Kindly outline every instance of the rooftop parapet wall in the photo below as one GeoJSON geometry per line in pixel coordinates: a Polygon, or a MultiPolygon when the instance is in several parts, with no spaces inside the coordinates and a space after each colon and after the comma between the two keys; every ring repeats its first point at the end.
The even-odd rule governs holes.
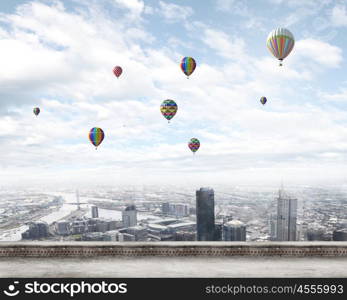
{"type": "Polygon", "coordinates": [[[347,257],[347,242],[269,242],[263,243],[241,242],[139,242],[68,242],[0,242],[0,257],[89,257],[112,256],[122,256],[126,257],[137,256],[212,256],[216,257],[227,256],[250,256],[254,257],[261,256],[309,257],[347,257]]]}

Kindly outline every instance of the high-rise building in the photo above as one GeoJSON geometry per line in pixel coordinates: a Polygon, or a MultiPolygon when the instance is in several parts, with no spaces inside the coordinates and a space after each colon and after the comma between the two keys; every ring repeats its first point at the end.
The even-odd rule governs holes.
{"type": "Polygon", "coordinates": [[[270,240],[274,241],[275,240],[277,239],[277,218],[276,214],[270,214],[269,227],[270,225],[270,240]]]}
{"type": "Polygon", "coordinates": [[[167,214],[167,216],[170,212],[170,203],[168,202],[163,202],[161,208],[162,208],[162,212],[163,214],[167,214]]]}
{"type": "Polygon", "coordinates": [[[347,241],[347,229],[341,229],[333,231],[333,241],[347,241]]]}
{"type": "Polygon", "coordinates": [[[223,219],[219,219],[215,221],[215,228],[214,241],[222,241],[223,237],[223,221],[224,223],[223,219]]]}
{"type": "Polygon", "coordinates": [[[223,235],[224,241],[246,241],[246,226],[241,221],[235,220],[234,220],[227,222],[223,227],[223,235]]]}
{"type": "Polygon", "coordinates": [[[71,232],[73,235],[80,234],[84,233],[88,231],[88,228],[87,221],[81,220],[76,220],[72,222],[71,231],[71,232]]]}
{"type": "Polygon", "coordinates": [[[163,214],[168,215],[174,216],[178,218],[183,218],[181,217],[189,216],[190,212],[189,211],[189,205],[180,203],[175,203],[164,202],[161,206],[161,210],[163,214]]]}
{"type": "Polygon", "coordinates": [[[214,190],[209,188],[199,188],[201,189],[196,191],[196,211],[197,233],[197,241],[213,241],[215,233],[215,225],[214,202],[214,190]]]}
{"type": "Polygon", "coordinates": [[[126,207],[124,211],[122,211],[122,217],[123,225],[125,228],[132,227],[137,225],[137,213],[136,206],[134,205],[130,205],[126,207]]]}
{"type": "Polygon", "coordinates": [[[92,218],[99,218],[98,209],[98,207],[96,206],[92,206],[91,208],[91,212],[92,218]]]}
{"type": "Polygon", "coordinates": [[[309,227],[306,232],[307,240],[310,241],[324,241],[331,240],[331,236],[328,235],[324,227],[320,226],[319,227],[315,226],[317,227],[309,227]]]}
{"type": "Polygon", "coordinates": [[[276,238],[277,241],[296,241],[297,227],[297,199],[292,198],[285,194],[282,187],[279,191],[279,196],[277,199],[277,215],[276,238]]]}
{"type": "Polygon", "coordinates": [[[70,233],[70,223],[66,221],[59,221],[55,223],[55,230],[58,235],[69,235],[70,233]]]}
{"type": "Polygon", "coordinates": [[[33,222],[29,224],[29,229],[23,233],[22,234],[22,238],[25,239],[37,239],[44,238],[49,236],[49,227],[47,223],[42,221],[36,221],[38,222],[33,222]]]}

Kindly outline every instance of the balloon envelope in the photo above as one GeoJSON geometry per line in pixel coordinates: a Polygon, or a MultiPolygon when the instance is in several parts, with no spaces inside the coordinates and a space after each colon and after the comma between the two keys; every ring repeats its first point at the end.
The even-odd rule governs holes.
{"type": "Polygon", "coordinates": [[[260,101],[264,106],[267,101],[267,98],[265,97],[261,97],[260,101]]]}
{"type": "Polygon", "coordinates": [[[37,116],[38,116],[40,112],[40,108],[36,107],[33,109],[33,113],[37,116]]]}
{"type": "Polygon", "coordinates": [[[163,101],[160,107],[160,110],[163,116],[169,121],[174,117],[178,109],[178,107],[175,101],[170,99],[168,99],[163,101]]]}
{"type": "Polygon", "coordinates": [[[191,138],[189,142],[188,141],[188,146],[193,153],[194,153],[199,149],[200,145],[200,141],[196,138],[191,138]]]}
{"type": "Polygon", "coordinates": [[[118,78],[122,73],[122,68],[119,66],[115,66],[117,67],[114,67],[113,71],[114,75],[118,78]]]}
{"type": "Polygon", "coordinates": [[[97,127],[95,127],[91,129],[89,133],[89,139],[92,144],[96,147],[98,147],[100,145],[104,138],[104,133],[102,129],[97,127]]]}
{"type": "Polygon", "coordinates": [[[270,32],[267,39],[267,47],[272,54],[278,59],[281,61],[289,55],[293,48],[295,43],[294,37],[292,33],[287,29],[283,28],[278,28],[270,32]]]}
{"type": "Polygon", "coordinates": [[[194,59],[195,58],[189,57],[184,57],[181,61],[181,62],[180,66],[185,75],[190,76],[194,71],[196,67],[196,63],[194,59]]]}

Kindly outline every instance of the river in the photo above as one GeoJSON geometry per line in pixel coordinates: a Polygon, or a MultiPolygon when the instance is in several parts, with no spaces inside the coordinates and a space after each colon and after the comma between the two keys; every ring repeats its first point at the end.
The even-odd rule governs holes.
{"type": "MultiPolygon", "coordinates": [[[[48,194],[51,196],[62,196],[64,200],[64,204],[57,210],[39,219],[40,221],[44,221],[50,224],[54,222],[64,218],[77,209],[77,205],[70,203],[76,203],[76,193],[57,193],[55,194],[48,194]]],[[[0,231],[0,241],[17,241],[21,240],[21,234],[28,229],[28,225],[23,225],[12,229],[0,231]]],[[[118,220],[122,220],[122,213],[121,211],[102,209],[99,208],[99,217],[102,218],[118,220]]],[[[158,219],[158,217],[154,216],[144,213],[137,213],[137,219],[139,220],[148,219],[146,218],[158,219]]],[[[84,197],[80,197],[80,203],[87,203],[92,198],[84,197]]],[[[88,204],[80,204],[81,208],[91,206],[88,204]]],[[[86,216],[91,218],[91,211],[89,210],[86,216]]]]}

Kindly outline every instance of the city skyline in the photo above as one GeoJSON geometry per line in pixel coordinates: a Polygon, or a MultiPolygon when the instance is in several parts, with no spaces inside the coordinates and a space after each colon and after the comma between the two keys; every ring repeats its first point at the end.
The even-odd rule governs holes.
{"type": "Polygon", "coordinates": [[[88,186],[94,185],[187,183],[193,186],[214,185],[218,183],[245,184],[278,184],[282,180],[289,184],[346,183],[347,88],[344,73],[346,68],[345,53],[347,18],[347,4],[343,1],[301,1],[261,0],[255,4],[245,0],[206,1],[203,6],[197,1],[110,0],[94,1],[18,1],[0,2],[1,21],[0,38],[2,52],[0,81],[1,89],[0,116],[1,134],[0,180],[3,186],[20,185],[88,186]],[[265,47],[268,33],[279,26],[289,27],[296,41],[293,51],[281,68],[265,47]],[[160,103],[166,99],[174,99],[178,106],[178,112],[169,125],[160,113],[160,103]],[[88,140],[88,131],[95,126],[103,128],[106,137],[96,152],[88,140]],[[184,55],[196,58],[197,68],[188,81],[180,69],[179,64],[184,55]],[[197,137],[202,144],[194,157],[187,147],[188,140],[197,137]],[[123,66],[123,75],[118,79],[111,73],[115,65],[123,66]],[[264,95],[269,100],[264,107],[258,100],[264,95]],[[40,107],[40,113],[37,117],[32,113],[33,107],[40,107]]]}
{"type": "Polygon", "coordinates": [[[23,239],[61,241],[85,240],[128,241],[192,241],[196,240],[225,241],[272,241],[276,240],[317,241],[346,240],[347,230],[347,190],[316,188],[310,187],[284,190],[282,185],[279,189],[252,187],[237,187],[226,189],[204,188],[196,189],[194,194],[191,189],[176,186],[168,189],[152,187],[136,189],[132,188],[106,189],[71,190],[44,192],[29,190],[1,190],[0,205],[0,240],[20,240],[21,234],[23,239]],[[296,205],[289,205],[293,199],[296,205]],[[279,239],[278,232],[282,233],[279,239]]]}

